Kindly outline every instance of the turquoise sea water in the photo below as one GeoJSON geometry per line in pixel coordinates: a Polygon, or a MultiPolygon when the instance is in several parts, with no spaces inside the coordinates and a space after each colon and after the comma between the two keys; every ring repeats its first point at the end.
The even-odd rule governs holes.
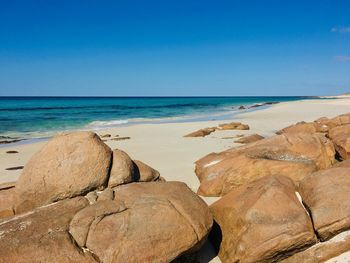
{"type": "Polygon", "coordinates": [[[78,129],[99,129],[131,123],[144,122],[168,122],[179,121],[200,120],[225,118],[237,112],[240,105],[248,106],[260,103],[269,102],[278,102],[298,100],[308,98],[306,97],[128,97],[17,97],[0,97],[0,136],[38,137],[49,136],[52,132],[65,130],[78,129]]]}

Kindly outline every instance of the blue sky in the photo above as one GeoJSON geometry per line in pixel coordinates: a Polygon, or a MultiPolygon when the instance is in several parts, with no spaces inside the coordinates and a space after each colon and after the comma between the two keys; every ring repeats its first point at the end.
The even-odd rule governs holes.
{"type": "Polygon", "coordinates": [[[321,95],[350,92],[350,1],[325,0],[311,1],[253,1],[249,0],[213,1],[170,0],[164,1],[68,1],[62,0],[10,1],[0,0],[0,96],[12,95],[119,96],[144,96],[273,95],[321,95]]]}

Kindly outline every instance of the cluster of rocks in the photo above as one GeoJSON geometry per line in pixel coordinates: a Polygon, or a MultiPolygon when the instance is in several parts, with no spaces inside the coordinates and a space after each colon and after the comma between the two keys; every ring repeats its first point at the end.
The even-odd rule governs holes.
{"type": "Polygon", "coordinates": [[[201,183],[198,193],[207,196],[224,196],[209,207],[215,222],[210,237],[217,249],[221,262],[324,262],[350,250],[350,160],[349,155],[350,129],[350,113],[330,119],[322,118],[310,123],[301,122],[278,131],[277,135],[219,153],[212,153],[196,162],[196,173],[201,183]]]}
{"type": "Polygon", "coordinates": [[[240,110],[242,110],[255,108],[265,106],[276,104],[280,103],[278,102],[266,102],[264,103],[254,104],[250,106],[247,107],[247,106],[242,105],[237,108],[240,110]]]}
{"type": "Polygon", "coordinates": [[[186,135],[183,137],[204,137],[218,130],[248,130],[250,129],[249,125],[245,124],[243,124],[240,122],[233,122],[229,123],[220,124],[216,127],[210,127],[201,129],[186,135]]]}
{"type": "Polygon", "coordinates": [[[213,220],[207,205],[182,182],[166,182],[157,171],[140,161],[133,160],[122,150],[112,150],[93,132],[78,132],[56,136],[30,159],[17,182],[0,185],[0,262],[169,262],[176,259],[182,261],[192,256],[205,241],[211,229],[213,220]]]}

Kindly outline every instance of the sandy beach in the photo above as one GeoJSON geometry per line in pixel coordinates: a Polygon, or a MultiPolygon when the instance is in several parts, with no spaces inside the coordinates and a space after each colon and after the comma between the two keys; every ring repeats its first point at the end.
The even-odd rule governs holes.
{"type": "MultiPolygon", "coordinates": [[[[196,122],[150,124],[139,124],[97,131],[99,135],[107,134],[123,136],[128,136],[132,139],[120,141],[107,140],[106,143],[113,149],[117,148],[125,151],[134,159],[141,160],[158,170],[167,181],[184,181],[195,193],[199,186],[199,182],[194,172],[194,162],[210,152],[218,152],[241,144],[234,143],[234,139],[223,139],[223,138],[242,134],[246,135],[257,133],[263,136],[269,136],[279,129],[300,121],[311,121],[320,117],[333,117],[337,115],[350,112],[350,99],[346,98],[339,99],[319,100],[308,100],[278,103],[267,108],[249,112],[242,112],[229,120],[196,122]],[[229,121],[238,121],[249,125],[251,130],[243,131],[230,130],[226,131],[217,131],[205,137],[193,138],[186,138],[182,136],[199,129],[214,126],[229,121]]],[[[0,148],[0,182],[16,181],[22,170],[6,170],[6,168],[19,166],[23,166],[33,154],[41,148],[45,141],[35,143],[18,145],[13,146],[10,144],[0,148]],[[14,154],[8,154],[7,151],[19,151],[14,154]]],[[[210,204],[218,198],[205,197],[205,201],[210,204]]]]}
{"type": "MultiPolygon", "coordinates": [[[[110,134],[112,138],[103,138],[106,144],[113,149],[117,148],[125,151],[134,159],[141,160],[158,170],[167,181],[184,181],[195,193],[199,186],[199,181],[194,172],[194,162],[209,153],[222,151],[242,144],[234,143],[236,135],[247,135],[256,133],[266,137],[270,136],[280,129],[300,121],[312,121],[321,117],[331,117],[350,112],[350,98],[345,98],[333,99],[307,100],[279,103],[266,108],[253,111],[240,113],[228,120],[197,122],[170,123],[152,124],[140,124],[97,131],[100,136],[110,134]],[[205,137],[192,138],[184,137],[184,135],[203,128],[216,126],[230,121],[237,121],[249,125],[251,130],[218,130],[205,137]],[[117,141],[111,140],[116,135],[123,137],[130,137],[130,139],[117,141]]],[[[31,156],[41,148],[47,141],[15,145],[10,144],[0,148],[0,183],[16,181],[22,170],[6,170],[6,168],[20,166],[24,166],[31,156]],[[16,151],[19,153],[6,153],[9,151],[16,151]]],[[[221,262],[219,258],[214,251],[212,245],[207,241],[200,251],[198,258],[199,262],[221,262]]],[[[348,259],[350,255],[346,253],[329,262],[343,261],[348,259]]],[[[201,197],[209,205],[221,197],[201,197]]]]}

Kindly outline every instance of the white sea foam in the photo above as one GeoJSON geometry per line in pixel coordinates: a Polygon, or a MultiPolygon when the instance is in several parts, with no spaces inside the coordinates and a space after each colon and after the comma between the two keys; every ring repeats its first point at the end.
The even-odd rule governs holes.
{"type": "Polygon", "coordinates": [[[110,127],[112,127],[123,124],[127,124],[128,122],[128,120],[113,120],[109,121],[94,121],[88,124],[86,127],[90,129],[96,129],[94,130],[102,129],[110,127]]]}

